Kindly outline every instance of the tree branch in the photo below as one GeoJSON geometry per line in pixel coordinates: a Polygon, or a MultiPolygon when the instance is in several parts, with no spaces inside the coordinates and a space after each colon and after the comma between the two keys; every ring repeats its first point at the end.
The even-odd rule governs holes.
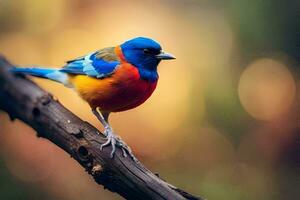
{"type": "Polygon", "coordinates": [[[88,123],[80,119],[63,106],[48,93],[43,90],[34,83],[23,76],[10,73],[9,68],[13,67],[4,58],[0,56],[0,108],[8,113],[12,120],[17,118],[23,121],[36,130],[39,136],[47,139],[64,150],[68,153],[85,168],[88,173],[93,176],[95,181],[111,191],[117,193],[127,199],[139,199],[146,200],[150,199],[163,200],[169,199],[176,200],[182,200],[186,199],[193,200],[201,200],[201,198],[192,195],[162,180],[147,169],[140,163],[135,163],[129,157],[124,158],[119,148],[116,153],[113,159],[110,158],[110,148],[105,148],[100,152],[100,145],[105,142],[105,138],[97,133],[97,129],[88,123]]]}

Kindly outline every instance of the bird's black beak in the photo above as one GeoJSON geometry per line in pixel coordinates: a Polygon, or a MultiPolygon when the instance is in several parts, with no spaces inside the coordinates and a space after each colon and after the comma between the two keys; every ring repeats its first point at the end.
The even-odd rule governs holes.
{"type": "Polygon", "coordinates": [[[163,60],[167,60],[176,59],[176,57],[169,53],[163,52],[163,51],[157,55],[156,56],[157,59],[163,60]]]}

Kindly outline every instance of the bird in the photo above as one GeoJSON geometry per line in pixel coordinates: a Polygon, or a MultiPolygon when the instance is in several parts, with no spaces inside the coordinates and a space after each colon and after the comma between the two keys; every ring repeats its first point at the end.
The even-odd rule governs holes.
{"type": "Polygon", "coordinates": [[[156,88],[159,77],[157,70],[159,63],[163,60],[170,60],[176,58],[171,54],[163,51],[161,45],[156,41],[150,38],[144,37],[137,37],[126,41],[119,45],[104,48],[66,62],[66,64],[60,68],[30,67],[24,68],[16,67],[11,70],[15,73],[20,73],[37,77],[43,78],[60,83],[75,90],[83,100],[87,102],[91,108],[92,112],[104,127],[103,135],[108,139],[100,148],[101,150],[105,147],[110,145],[112,149],[110,155],[112,159],[117,147],[121,148],[125,158],[128,154],[135,160],[136,160],[129,146],[122,141],[120,137],[115,134],[108,120],[111,113],[125,111],[136,107],[144,103],[152,94],[156,88]]]}

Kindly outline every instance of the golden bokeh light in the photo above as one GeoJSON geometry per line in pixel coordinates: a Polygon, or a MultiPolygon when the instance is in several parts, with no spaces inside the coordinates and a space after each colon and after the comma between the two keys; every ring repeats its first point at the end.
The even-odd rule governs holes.
{"type": "Polygon", "coordinates": [[[246,70],[242,74],[239,82],[238,91],[240,100],[243,106],[248,113],[253,117],[260,120],[271,120],[277,117],[281,114],[288,110],[295,96],[296,88],[295,82],[290,72],[285,65],[277,61],[268,58],[264,58],[256,61],[249,65],[246,70]]]}

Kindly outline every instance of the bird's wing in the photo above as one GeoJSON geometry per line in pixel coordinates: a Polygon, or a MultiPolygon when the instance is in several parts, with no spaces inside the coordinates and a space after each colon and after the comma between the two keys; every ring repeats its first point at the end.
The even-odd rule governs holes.
{"type": "Polygon", "coordinates": [[[105,48],[91,53],[81,57],[68,61],[67,60],[67,64],[59,71],[66,73],[73,74],[79,74],[86,75],[97,78],[104,78],[114,73],[114,72],[120,63],[120,61],[118,57],[115,53],[114,51],[114,47],[108,47],[110,48],[105,48]]]}

